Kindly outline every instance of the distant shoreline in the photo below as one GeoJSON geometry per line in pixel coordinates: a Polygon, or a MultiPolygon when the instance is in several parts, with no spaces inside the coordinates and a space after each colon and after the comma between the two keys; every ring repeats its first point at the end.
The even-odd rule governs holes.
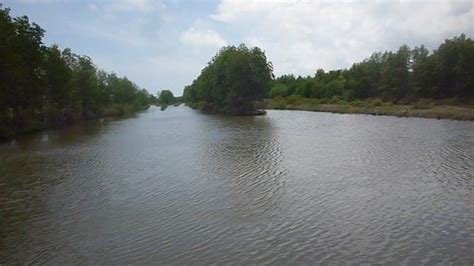
{"type": "Polygon", "coordinates": [[[301,98],[293,102],[287,98],[273,99],[265,100],[262,105],[263,109],[272,110],[295,110],[319,112],[325,112],[347,114],[360,114],[379,115],[401,117],[412,117],[438,119],[446,119],[468,121],[474,121],[474,107],[468,106],[457,106],[440,104],[436,105],[432,103],[430,104],[423,104],[419,103],[415,104],[399,105],[390,103],[374,102],[370,100],[348,102],[342,101],[335,103],[320,103],[315,99],[301,98]]]}

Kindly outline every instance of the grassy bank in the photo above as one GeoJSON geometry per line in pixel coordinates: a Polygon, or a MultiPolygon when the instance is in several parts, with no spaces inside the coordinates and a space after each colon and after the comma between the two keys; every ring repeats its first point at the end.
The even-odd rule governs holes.
{"type": "Polygon", "coordinates": [[[265,100],[261,107],[267,109],[300,110],[324,112],[360,114],[385,115],[389,116],[406,117],[415,117],[443,119],[466,120],[474,121],[474,105],[461,105],[454,99],[441,100],[437,101],[424,99],[410,104],[394,104],[390,102],[383,102],[379,99],[356,100],[351,102],[344,101],[336,97],[331,99],[302,98],[298,96],[291,96],[285,98],[279,97],[272,99],[265,100]]]}
{"type": "Polygon", "coordinates": [[[126,105],[110,105],[110,106],[103,108],[97,112],[92,112],[90,111],[82,113],[69,111],[50,111],[48,115],[31,115],[35,112],[26,112],[17,114],[16,119],[12,119],[8,117],[1,117],[0,122],[0,141],[8,140],[20,135],[28,134],[44,130],[50,128],[56,128],[71,125],[82,121],[96,119],[104,117],[114,117],[125,116],[140,111],[148,109],[149,105],[142,106],[126,105]]]}
{"type": "Polygon", "coordinates": [[[101,113],[98,115],[101,117],[122,116],[134,113],[134,112],[141,111],[148,109],[151,105],[147,105],[138,107],[131,105],[113,105],[103,109],[101,113]]]}

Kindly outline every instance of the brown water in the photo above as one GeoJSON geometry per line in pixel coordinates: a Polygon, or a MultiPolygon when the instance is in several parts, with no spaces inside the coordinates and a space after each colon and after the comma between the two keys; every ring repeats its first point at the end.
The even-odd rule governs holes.
{"type": "Polygon", "coordinates": [[[242,264],[351,263],[474,264],[474,122],[286,111],[269,111],[265,117],[232,117],[205,115],[184,107],[171,107],[164,112],[152,109],[128,119],[92,123],[23,137],[13,142],[0,145],[0,264],[32,263],[63,264],[79,263],[100,264],[215,264],[231,263],[242,264]]]}

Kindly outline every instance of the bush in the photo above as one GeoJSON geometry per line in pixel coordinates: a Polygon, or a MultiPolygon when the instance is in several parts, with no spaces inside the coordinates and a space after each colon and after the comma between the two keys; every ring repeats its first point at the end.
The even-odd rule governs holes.
{"type": "Polygon", "coordinates": [[[375,99],[369,99],[368,102],[369,100],[368,105],[370,107],[377,107],[382,105],[383,103],[383,101],[382,100],[378,98],[373,98],[375,99]]]}
{"type": "Polygon", "coordinates": [[[302,97],[299,95],[292,95],[287,98],[288,104],[292,105],[296,105],[301,103],[302,101],[302,97]]]}
{"type": "Polygon", "coordinates": [[[200,110],[204,110],[206,106],[206,103],[203,101],[200,101],[196,102],[188,102],[185,104],[191,108],[200,110]]]}
{"type": "Polygon", "coordinates": [[[342,100],[341,96],[334,96],[327,102],[330,104],[340,104],[342,100]]]}
{"type": "MultiPolygon", "coordinates": [[[[435,103],[438,105],[449,105],[454,106],[459,105],[460,101],[461,102],[458,98],[454,98],[448,98],[439,100],[435,103]]],[[[472,105],[474,105],[474,99],[470,99],[473,100],[472,105]]],[[[469,101],[468,104],[469,106],[469,101]]]]}
{"type": "Polygon", "coordinates": [[[281,97],[276,97],[268,102],[267,108],[274,109],[286,109],[287,103],[286,99],[281,97]]]}
{"type": "Polygon", "coordinates": [[[422,99],[418,101],[413,105],[414,110],[415,109],[429,109],[434,107],[435,106],[433,101],[431,100],[426,99],[422,99]]]}
{"type": "Polygon", "coordinates": [[[352,106],[361,107],[367,104],[366,103],[366,102],[363,101],[358,99],[359,100],[355,100],[350,103],[352,106]]]}

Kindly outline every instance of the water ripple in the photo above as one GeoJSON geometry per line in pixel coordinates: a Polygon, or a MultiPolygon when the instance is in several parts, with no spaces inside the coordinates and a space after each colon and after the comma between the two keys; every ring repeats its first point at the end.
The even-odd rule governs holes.
{"type": "Polygon", "coordinates": [[[94,123],[28,136],[0,147],[0,264],[199,264],[371,264],[472,264],[474,244],[474,181],[474,123],[453,121],[302,112],[272,111],[262,117],[234,117],[205,115],[183,107],[172,107],[163,112],[152,109],[135,118],[94,123]]]}

